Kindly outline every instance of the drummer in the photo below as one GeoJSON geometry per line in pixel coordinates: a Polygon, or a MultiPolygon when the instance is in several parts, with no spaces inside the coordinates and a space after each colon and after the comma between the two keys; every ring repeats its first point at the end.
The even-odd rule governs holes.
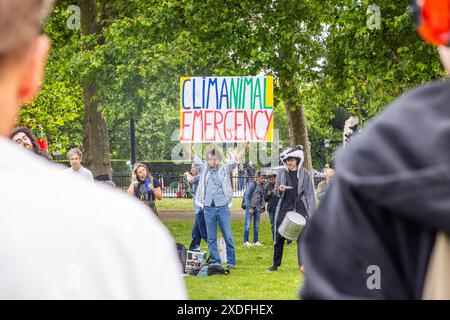
{"type": "MultiPolygon", "coordinates": [[[[316,207],[314,187],[310,174],[306,169],[302,167],[304,156],[301,145],[285,150],[280,157],[285,167],[278,171],[275,189],[275,194],[279,199],[275,214],[274,243],[273,265],[267,270],[272,272],[277,270],[281,264],[285,238],[280,235],[278,230],[288,211],[294,211],[302,215],[307,220],[316,207]]],[[[303,268],[300,259],[300,241],[297,241],[297,249],[299,270],[303,272],[303,268]]]]}

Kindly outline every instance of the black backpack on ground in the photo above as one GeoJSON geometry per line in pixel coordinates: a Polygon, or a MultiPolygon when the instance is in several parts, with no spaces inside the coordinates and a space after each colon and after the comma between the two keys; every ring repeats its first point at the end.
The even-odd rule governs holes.
{"type": "Polygon", "coordinates": [[[226,269],[224,269],[221,265],[213,264],[208,264],[197,270],[195,270],[195,271],[190,274],[192,275],[199,276],[203,276],[222,275],[226,275],[230,274],[230,270],[226,269]]]}

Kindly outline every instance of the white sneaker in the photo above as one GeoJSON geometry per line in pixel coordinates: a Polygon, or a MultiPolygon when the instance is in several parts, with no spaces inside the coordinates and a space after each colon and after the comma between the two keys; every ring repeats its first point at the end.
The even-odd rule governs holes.
{"type": "Polygon", "coordinates": [[[242,245],[247,246],[252,246],[252,244],[251,243],[247,241],[248,242],[246,242],[242,245]]]}
{"type": "Polygon", "coordinates": [[[261,244],[258,240],[257,242],[252,244],[255,246],[262,246],[262,242],[261,244]]]}

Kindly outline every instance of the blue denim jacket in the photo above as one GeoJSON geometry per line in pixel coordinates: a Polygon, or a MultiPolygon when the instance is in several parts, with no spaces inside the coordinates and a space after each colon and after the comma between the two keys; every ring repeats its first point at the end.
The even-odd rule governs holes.
{"type": "Polygon", "coordinates": [[[250,208],[251,204],[251,199],[256,186],[256,182],[255,181],[251,181],[253,182],[250,182],[244,194],[244,207],[246,208],[250,208]]]}
{"type": "MultiPolygon", "coordinates": [[[[204,162],[199,158],[196,155],[193,159],[193,164],[199,168],[199,172],[200,176],[199,182],[196,193],[195,204],[203,209],[205,200],[206,188],[206,181],[208,181],[209,175],[208,164],[204,162]]],[[[219,166],[218,170],[222,185],[222,189],[228,203],[229,207],[231,207],[233,198],[233,191],[230,177],[232,170],[237,167],[238,163],[235,158],[231,158],[230,162],[224,165],[219,166]]]]}

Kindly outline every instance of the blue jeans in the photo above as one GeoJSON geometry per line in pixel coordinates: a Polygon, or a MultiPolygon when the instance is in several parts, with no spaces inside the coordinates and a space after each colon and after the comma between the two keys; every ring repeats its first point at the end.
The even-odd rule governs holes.
{"type": "Polygon", "coordinates": [[[258,233],[259,227],[260,213],[255,210],[255,208],[252,209],[254,210],[253,214],[250,214],[249,209],[250,208],[246,208],[245,215],[244,235],[243,237],[244,243],[248,242],[250,226],[252,218],[253,216],[253,243],[256,243],[258,240],[258,233]]]}
{"type": "Polygon", "coordinates": [[[241,190],[242,190],[244,186],[244,182],[245,180],[243,176],[239,176],[238,181],[239,182],[238,185],[238,189],[241,190]]]}
{"type": "Polygon", "coordinates": [[[271,228],[272,240],[274,240],[274,222],[275,212],[269,212],[269,217],[271,225],[271,228]]]}
{"type": "Polygon", "coordinates": [[[206,243],[207,241],[207,232],[205,219],[204,215],[204,211],[199,206],[195,205],[194,204],[195,214],[195,222],[192,231],[192,239],[191,243],[189,247],[189,250],[197,250],[200,245],[202,238],[206,243]]]}
{"type": "Polygon", "coordinates": [[[236,260],[233,236],[231,228],[231,222],[230,211],[228,205],[216,207],[204,207],[205,220],[206,224],[208,241],[208,246],[210,253],[210,264],[221,264],[220,256],[217,245],[217,226],[218,224],[221,231],[225,241],[227,254],[227,263],[234,265],[236,264],[236,260]]]}

